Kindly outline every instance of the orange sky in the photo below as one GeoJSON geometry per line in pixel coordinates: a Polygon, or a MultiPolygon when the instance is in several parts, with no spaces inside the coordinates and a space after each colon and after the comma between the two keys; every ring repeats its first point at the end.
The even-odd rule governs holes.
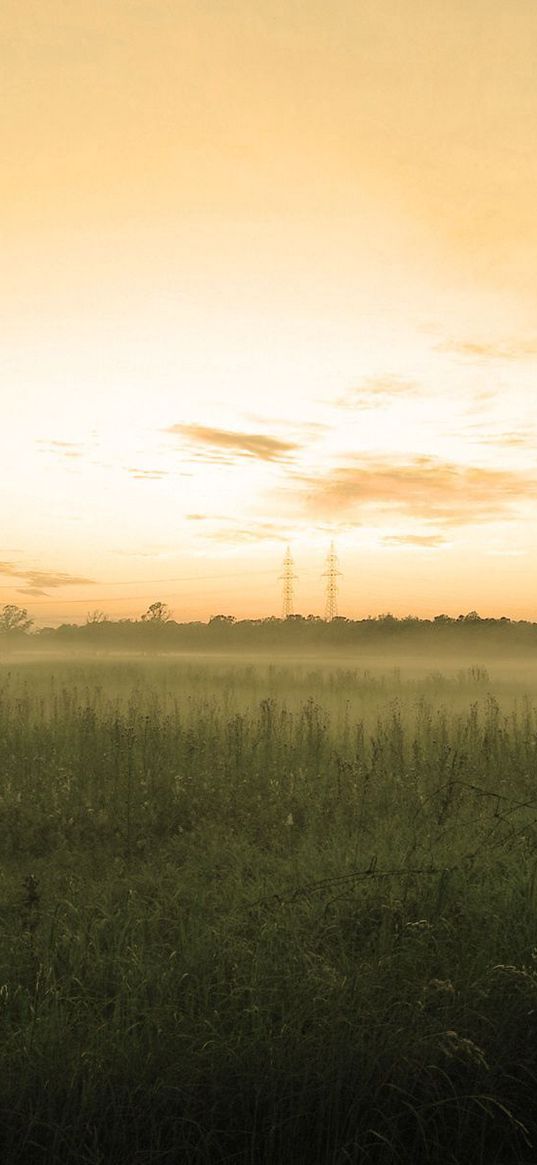
{"type": "Polygon", "coordinates": [[[281,559],[289,542],[297,565],[296,610],[323,614],[323,559],[333,537],[341,560],[341,614],[467,612],[537,618],[536,473],[537,88],[534,78],[537,8],[533,0],[301,0],[4,0],[0,14],[3,186],[2,370],[0,600],[26,605],[38,625],[81,620],[97,606],[113,616],[137,616],[155,599],[167,599],[177,619],[205,618],[222,611],[240,616],[279,614],[281,559]]]}

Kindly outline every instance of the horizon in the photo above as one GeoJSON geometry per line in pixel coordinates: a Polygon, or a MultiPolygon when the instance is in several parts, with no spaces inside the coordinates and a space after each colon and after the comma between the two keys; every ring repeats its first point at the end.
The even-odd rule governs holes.
{"type": "MultiPolygon", "coordinates": [[[[260,623],[277,621],[282,624],[292,620],[311,621],[327,625],[335,621],[350,623],[392,621],[396,622],[441,623],[445,620],[446,624],[486,622],[515,624],[522,622],[537,626],[537,619],[516,618],[504,613],[500,615],[484,614],[474,609],[456,614],[444,610],[428,615],[421,615],[408,611],[398,614],[389,609],[357,616],[353,618],[339,611],[331,617],[317,612],[296,610],[288,615],[271,613],[266,615],[251,615],[241,619],[230,612],[219,611],[201,620],[191,620],[178,617],[165,601],[155,600],[152,606],[162,606],[165,610],[160,626],[172,624],[178,626],[208,626],[212,623],[223,623],[240,624],[244,622],[260,623]]],[[[13,609],[22,616],[28,617],[31,625],[27,629],[30,634],[44,630],[57,630],[62,627],[72,627],[81,628],[94,625],[114,625],[120,623],[155,625],[160,624],[158,619],[152,624],[149,617],[151,606],[133,616],[118,616],[114,618],[100,607],[87,612],[83,620],[69,620],[42,622],[35,620],[28,609],[12,603],[13,609]]],[[[0,606],[0,624],[8,603],[0,606]]]]}
{"type": "Polygon", "coordinates": [[[339,612],[350,619],[366,617],[373,606],[398,616],[413,608],[423,618],[478,609],[485,617],[531,619],[535,616],[537,401],[535,150],[537,91],[533,81],[537,7],[528,0],[505,3],[374,0],[321,3],[185,0],[179,11],[165,0],[133,0],[121,5],[59,0],[6,0],[2,16],[6,178],[1,212],[6,242],[3,285],[5,414],[0,433],[3,526],[0,547],[0,601],[26,607],[37,625],[60,624],[100,606],[114,619],[136,617],[159,598],[186,621],[207,620],[218,608],[242,618],[277,616],[281,608],[280,563],[290,543],[298,572],[296,603],[315,614],[324,612],[323,569],[332,539],[342,564],[339,612]]]}

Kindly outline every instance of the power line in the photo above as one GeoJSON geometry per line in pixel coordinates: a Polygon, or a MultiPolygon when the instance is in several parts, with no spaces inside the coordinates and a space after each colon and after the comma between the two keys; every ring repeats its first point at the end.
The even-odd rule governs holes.
{"type": "MultiPolygon", "coordinates": [[[[117,580],[101,583],[106,586],[131,585],[154,583],[158,584],[168,582],[202,581],[211,579],[216,580],[224,580],[228,578],[244,577],[244,571],[225,574],[198,575],[169,577],[117,580]]],[[[14,582],[10,584],[0,584],[0,589],[20,589],[20,584],[14,582]]],[[[272,574],[271,570],[249,571],[247,575],[265,575],[272,574]]],[[[26,572],[22,571],[20,575],[12,577],[24,580],[31,571],[26,572]]],[[[67,581],[58,585],[62,587],[80,585],[67,581]]],[[[48,585],[44,581],[43,586],[48,585]]]]}
{"type": "MultiPolygon", "coordinates": [[[[65,605],[78,604],[113,603],[125,601],[141,601],[153,596],[148,593],[118,596],[114,595],[100,596],[93,594],[80,598],[69,598],[57,599],[45,598],[41,599],[37,596],[25,595],[31,606],[38,607],[45,605],[65,605]]],[[[233,578],[244,577],[243,571],[224,575],[218,574],[183,576],[171,578],[128,580],[116,580],[110,583],[104,583],[105,586],[128,585],[135,585],[139,583],[152,583],[159,584],[169,582],[183,582],[222,581],[233,578]]],[[[11,584],[0,584],[0,588],[21,593],[21,584],[15,582],[11,584]]],[[[269,569],[259,571],[250,571],[249,575],[266,576],[273,573],[269,569]]],[[[63,583],[62,587],[75,584],[63,583]]]]}
{"type": "MultiPolygon", "coordinates": [[[[99,603],[140,602],[153,597],[150,592],[140,594],[110,595],[101,596],[93,594],[78,598],[42,598],[30,595],[23,595],[29,606],[38,608],[50,605],[57,605],[61,606],[83,604],[91,606],[99,603]]],[[[102,584],[108,588],[120,585],[154,584],[213,581],[222,581],[235,578],[244,578],[244,571],[225,574],[193,575],[148,579],[116,580],[102,584]]],[[[290,562],[290,573],[287,578],[288,598],[289,614],[293,614],[294,598],[294,580],[297,576],[293,572],[293,561],[288,550],[290,562]]],[[[21,575],[21,583],[0,584],[0,588],[20,593],[23,582],[21,575]]],[[[248,577],[273,575],[271,570],[248,571],[248,577]]],[[[74,585],[67,582],[60,584],[61,588],[74,585]]],[[[305,572],[307,576],[313,576],[314,572],[310,570],[305,572]]],[[[164,597],[170,597],[170,592],[165,592],[164,597]]]]}
{"type": "Polygon", "coordinates": [[[153,597],[150,593],[142,595],[137,595],[112,596],[91,596],[90,598],[68,599],[40,599],[29,596],[31,606],[54,605],[81,604],[115,602],[144,600],[153,597]]]}

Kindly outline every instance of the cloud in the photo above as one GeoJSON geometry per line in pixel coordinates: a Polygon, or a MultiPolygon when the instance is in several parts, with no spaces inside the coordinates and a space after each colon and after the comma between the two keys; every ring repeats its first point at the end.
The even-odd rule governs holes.
{"type": "Polygon", "coordinates": [[[375,509],[411,515],[413,519],[441,522],[445,525],[462,525],[496,520],[512,514],[512,505],[537,495],[537,481],[515,471],[485,468],[443,461],[431,456],[416,456],[405,461],[382,458],[363,459],[333,469],[321,478],[302,478],[305,487],[303,498],[307,507],[321,516],[375,509]]]}
{"type": "Polygon", "coordinates": [[[524,429],[505,429],[495,428],[493,422],[480,421],[464,424],[461,428],[449,430],[450,435],[469,440],[474,444],[507,448],[535,448],[536,438],[535,428],[530,424],[524,429]]]}
{"type": "Polygon", "coordinates": [[[419,382],[394,375],[387,374],[382,376],[376,376],[365,378],[362,382],[345,392],[343,396],[337,399],[336,404],[343,407],[353,407],[361,409],[368,409],[380,407],[400,397],[419,396],[423,390],[419,382]]]}
{"type": "Polygon", "coordinates": [[[155,544],[151,545],[146,543],[143,550],[139,549],[133,550],[117,549],[112,552],[121,558],[125,557],[129,558],[150,559],[166,559],[176,557],[177,547],[176,543],[163,544],[155,544]]]}
{"type": "Polygon", "coordinates": [[[44,594],[43,587],[53,589],[67,586],[88,585],[93,585],[95,580],[84,577],[74,576],[64,572],[45,571],[29,569],[19,564],[12,562],[0,562],[0,574],[6,577],[22,580],[24,584],[24,591],[19,585],[17,589],[23,593],[44,594]]]}
{"type": "Polygon", "coordinates": [[[269,522],[254,522],[242,527],[230,525],[222,527],[206,535],[212,541],[234,544],[238,543],[247,544],[257,543],[261,541],[288,541],[290,537],[289,531],[283,530],[281,524],[269,522]]]}
{"type": "Polygon", "coordinates": [[[535,444],[535,437],[531,433],[514,430],[490,434],[485,434],[474,437],[474,440],[480,444],[487,445],[500,446],[508,448],[534,448],[535,444]]]}
{"type": "Polygon", "coordinates": [[[54,454],[59,457],[70,459],[77,459],[82,456],[83,446],[79,443],[54,440],[38,440],[37,444],[42,446],[41,452],[54,454]]]}
{"type": "Polygon", "coordinates": [[[365,524],[353,517],[352,521],[342,521],[333,519],[327,522],[316,522],[310,525],[308,522],[309,528],[316,532],[327,534],[332,539],[336,536],[340,535],[351,534],[358,528],[365,524]]]}
{"type": "Polygon", "coordinates": [[[500,557],[522,557],[527,555],[527,550],[523,549],[507,548],[491,548],[484,551],[487,556],[500,557]]]}
{"type": "Polygon", "coordinates": [[[497,390],[493,389],[486,389],[474,394],[473,399],[468,403],[467,407],[469,411],[473,410],[479,412],[492,401],[497,399],[497,390]]]}
{"type": "Polygon", "coordinates": [[[203,459],[209,458],[220,463],[230,463],[234,460],[232,455],[269,462],[277,462],[288,461],[290,455],[298,451],[302,446],[294,442],[281,440],[264,434],[233,431],[193,424],[178,424],[169,427],[165,431],[172,434],[185,437],[189,443],[202,447],[203,459]]]}
{"type": "Polygon", "coordinates": [[[57,440],[51,440],[47,441],[43,440],[39,440],[38,444],[42,444],[48,447],[61,448],[59,449],[70,448],[80,448],[80,444],[78,443],[69,442],[57,440]]]}
{"type": "Polygon", "coordinates": [[[196,512],[192,513],[185,514],[185,519],[191,521],[226,521],[229,519],[226,515],[215,513],[205,513],[196,512]]]}
{"type": "Polygon", "coordinates": [[[405,546],[405,545],[428,549],[449,544],[441,534],[403,534],[401,535],[388,535],[383,537],[382,541],[384,545],[391,546],[405,546]]]}
{"type": "Polygon", "coordinates": [[[507,360],[520,360],[537,356],[537,339],[532,340],[516,340],[500,342],[496,341],[486,342],[455,340],[445,341],[435,346],[436,351],[463,356],[468,359],[484,361],[507,360]]]}
{"type": "Polygon", "coordinates": [[[313,441],[321,438],[326,432],[330,430],[331,426],[322,422],[301,420],[295,421],[287,419],[275,418],[268,418],[267,416],[256,413],[243,413],[245,419],[256,424],[269,424],[285,430],[290,433],[297,434],[302,438],[306,436],[311,437],[313,441]]]}
{"type": "Polygon", "coordinates": [[[160,480],[168,475],[168,471],[156,469],[147,469],[149,470],[133,467],[128,467],[127,471],[132,478],[136,480],[160,480]]]}

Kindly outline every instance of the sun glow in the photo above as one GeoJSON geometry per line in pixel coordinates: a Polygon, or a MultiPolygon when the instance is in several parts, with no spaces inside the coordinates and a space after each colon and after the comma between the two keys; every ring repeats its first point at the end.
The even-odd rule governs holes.
{"type": "Polygon", "coordinates": [[[5,415],[0,434],[4,497],[0,584],[5,601],[25,602],[38,623],[82,618],[96,601],[114,615],[135,615],[154,597],[169,600],[180,617],[207,618],[218,605],[240,616],[278,611],[281,548],[291,542],[301,563],[300,607],[318,612],[324,603],[318,577],[327,546],[335,538],[345,569],[340,602],[348,614],[469,609],[534,615],[536,366],[534,271],[537,251],[533,138],[537,112],[532,50],[537,30],[536,8],[520,0],[515,22],[500,2],[453,5],[338,0],[331,5],[193,3],[176,7],[161,0],[112,5],[75,0],[68,12],[59,0],[7,2],[3,8],[7,178],[2,211],[6,242],[3,286],[5,415]]]}

